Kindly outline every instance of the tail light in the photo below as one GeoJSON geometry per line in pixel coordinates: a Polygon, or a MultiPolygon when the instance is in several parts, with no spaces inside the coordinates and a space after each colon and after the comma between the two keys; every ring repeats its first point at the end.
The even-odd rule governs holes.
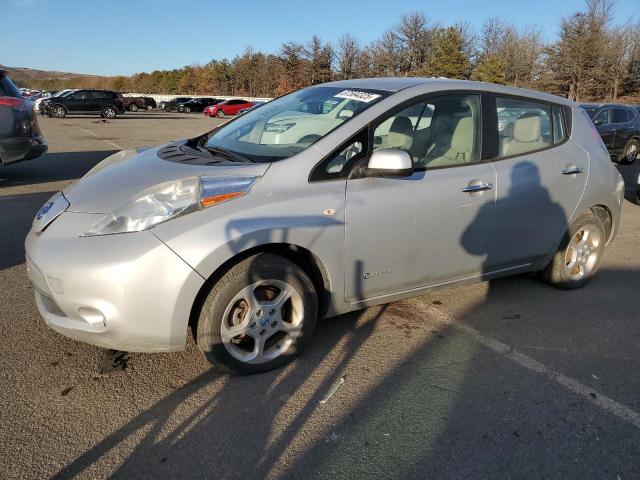
{"type": "Polygon", "coordinates": [[[0,97],[0,106],[8,107],[15,109],[19,111],[26,111],[26,103],[23,99],[12,97],[0,97]]]}

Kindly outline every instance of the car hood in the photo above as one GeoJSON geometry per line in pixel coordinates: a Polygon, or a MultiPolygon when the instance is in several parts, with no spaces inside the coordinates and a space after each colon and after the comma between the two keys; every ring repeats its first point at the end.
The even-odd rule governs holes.
{"type": "Polygon", "coordinates": [[[107,158],[97,165],[78,181],[65,189],[63,193],[70,205],[68,211],[82,213],[108,213],[119,207],[136,199],[142,191],[161,183],[197,176],[213,176],[217,177],[234,176],[263,176],[269,168],[269,164],[224,163],[217,165],[203,165],[183,164],[162,159],[156,154],[163,146],[146,149],[132,149],[124,150],[107,158]]]}

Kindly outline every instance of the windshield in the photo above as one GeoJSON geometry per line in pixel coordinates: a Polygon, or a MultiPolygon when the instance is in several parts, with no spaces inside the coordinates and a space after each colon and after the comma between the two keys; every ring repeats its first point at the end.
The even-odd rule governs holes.
{"type": "Polygon", "coordinates": [[[276,99],[246,113],[234,121],[215,130],[205,146],[211,149],[223,149],[257,162],[270,162],[290,157],[304,150],[336,128],[388,95],[389,92],[360,89],[349,89],[334,87],[310,87],[276,99]]]}

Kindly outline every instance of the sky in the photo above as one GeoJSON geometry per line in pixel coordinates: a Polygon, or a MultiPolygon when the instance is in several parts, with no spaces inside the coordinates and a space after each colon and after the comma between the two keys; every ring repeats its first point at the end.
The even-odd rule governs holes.
{"type": "MultiPolygon", "coordinates": [[[[314,0],[225,0],[0,0],[0,65],[103,75],[129,75],[137,72],[176,68],[197,63],[202,65],[213,59],[232,58],[250,46],[263,52],[277,52],[282,43],[288,41],[307,42],[314,33],[325,41],[334,42],[344,33],[350,33],[364,44],[376,39],[405,13],[420,11],[445,25],[467,20],[477,31],[486,18],[497,16],[518,26],[531,25],[539,27],[547,40],[552,40],[557,33],[561,17],[568,16],[584,7],[584,0],[314,0]]],[[[614,11],[616,22],[640,21],[640,0],[617,0],[614,11]]]]}

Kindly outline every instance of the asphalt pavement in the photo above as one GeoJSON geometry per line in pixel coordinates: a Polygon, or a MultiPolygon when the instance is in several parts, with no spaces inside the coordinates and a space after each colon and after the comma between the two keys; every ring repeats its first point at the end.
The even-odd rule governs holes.
{"type": "MultiPolygon", "coordinates": [[[[223,479],[284,478],[591,479],[639,479],[640,471],[640,206],[625,201],[620,233],[606,251],[604,266],[590,285],[578,291],[559,291],[526,275],[451,289],[322,321],[307,352],[284,369],[250,377],[222,375],[212,370],[190,339],[184,352],[169,354],[131,354],[125,370],[107,375],[96,373],[104,351],[65,338],[46,327],[39,316],[25,272],[23,242],[35,212],[48,197],[82,175],[102,159],[121,148],[152,145],[202,133],[220,122],[203,116],[140,112],[105,122],[92,116],[39,120],[51,150],[40,159],[0,169],[0,478],[204,478],[223,479]]],[[[640,169],[638,164],[618,167],[629,184],[628,199],[640,169]]]]}

